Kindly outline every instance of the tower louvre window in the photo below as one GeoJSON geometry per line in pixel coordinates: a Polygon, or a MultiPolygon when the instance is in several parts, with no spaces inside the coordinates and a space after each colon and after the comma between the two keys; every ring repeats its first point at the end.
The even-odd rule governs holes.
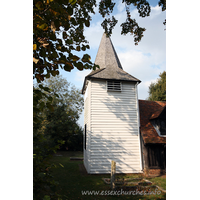
{"type": "Polygon", "coordinates": [[[119,81],[107,81],[107,91],[121,91],[121,82],[119,81]]]}

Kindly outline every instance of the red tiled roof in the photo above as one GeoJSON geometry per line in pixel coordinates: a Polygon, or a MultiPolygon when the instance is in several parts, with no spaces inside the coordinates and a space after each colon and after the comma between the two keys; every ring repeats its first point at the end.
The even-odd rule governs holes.
{"type": "Polygon", "coordinates": [[[156,101],[139,100],[140,121],[140,128],[144,143],[166,143],[166,137],[160,137],[154,128],[150,121],[150,119],[153,119],[158,117],[166,106],[166,102],[156,101]]]}

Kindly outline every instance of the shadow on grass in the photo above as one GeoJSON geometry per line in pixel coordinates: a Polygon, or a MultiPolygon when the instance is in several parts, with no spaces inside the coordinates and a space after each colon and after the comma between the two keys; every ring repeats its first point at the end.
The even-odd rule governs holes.
{"type": "MultiPolygon", "coordinates": [[[[92,200],[96,199],[102,200],[123,199],[143,200],[147,199],[152,200],[162,199],[162,200],[166,199],[166,196],[163,192],[159,195],[128,195],[119,193],[123,195],[99,195],[102,194],[111,194],[110,186],[105,184],[101,178],[110,178],[110,175],[98,175],[82,174],[80,169],[80,165],[82,165],[83,161],[70,161],[70,157],[74,156],[75,157],[82,157],[82,152],[78,152],[58,151],[57,155],[63,155],[61,156],[54,156],[50,162],[57,164],[58,167],[52,169],[52,173],[54,177],[54,180],[60,182],[58,187],[57,192],[63,196],[62,200],[66,200],[67,199],[72,200],[83,199],[92,200]],[[94,192],[98,192],[100,193],[95,195],[94,192]],[[62,167],[58,164],[60,163],[64,166],[62,167]],[[82,193],[88,191],[85,195],[82,193]],[[93,191],[93,193],[87,193],[93,191]]],[[[128,177],[133,177],[135,176],[130,174],[128,177]]],[[[155,192],[155,189],[151,189],[152,192],[155,192]]],[[[135,177],[139,177],[136,174],[135,177]]]]}

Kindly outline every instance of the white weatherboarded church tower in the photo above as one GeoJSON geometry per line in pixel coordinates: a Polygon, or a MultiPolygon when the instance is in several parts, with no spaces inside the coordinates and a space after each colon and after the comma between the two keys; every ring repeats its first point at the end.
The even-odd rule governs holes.
{"type": "Polygon", "coordinates": [[[137,86],[141,81],[124,71],[109,37],[108,38],[104,32],[96,58],[95,63],[100,66],[100,69],[93,71],[85,77],[82,93],[84,97],[84,164],[86,169],[89,174],[102,173],[110,173],[111,169],[111,162],[112,160],[116,161],[116,173],[142,173],[141,153],[139,127],[139,118],[137,90],[137,86]]]}

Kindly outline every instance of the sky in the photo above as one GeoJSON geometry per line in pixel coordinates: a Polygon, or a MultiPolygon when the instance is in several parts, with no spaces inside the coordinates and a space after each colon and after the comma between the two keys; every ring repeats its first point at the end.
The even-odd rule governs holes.
{"type": "MultiPolygon", "coordinates": [[[[126,15],[125,6],[119,0],[114,9],[113,13],[118,22],[112,33],[111,38],[113,44],[123,68],[127,72],[142,81],[138,86],[138,99],[147,99],[148,95],[148,88],[150,83],[154,82],[159,78],[159,74],[166,70],[166,34],[165,27],[163,23],[166,18],[166,12],[162,12],[161,7],[160,7],[154,3],[156,1],[150,1],[151,7],[151,11],[150,16],[145,18],[139,17],[137,10],[133,8],[131,11],[131,17],[136,19],[136,20],[141,27],[145,27],[146,31],[144,32],[144,36],[137,46],[134,44],[134,40],[133,35],[128,34],[125,36],[121,35],[121,31],[120,24],[125,22],[126,15]]],[[[91,56],[91,61],[94,62],[102,36],[104,31],[101,25],[103,20],[98,12],[98,8],[96,6],[95,11],[95,15],[92,15],[92,20],[90,24],[90,27],[85,29],[85,35],[86,39],[89,43],[90,49],[84,52],[91,56]]],[[[60,74],[79,89],[81,90],[82,88],[85,76],[89,74],[91,70],[86,70],[80,71],[74,68],[71,72],[61,71],[60,70],[60,74]]],[[[84,120],[82,114],[79,120],[79,124],[83,127],[84,120]]]]}
{"type": "MultiPolygon", "coordinates": [[[[196,179],[200,178],[199,173],[190,166],[199,166],[199,119],[198,114],[200,113],[199,100],[199,48],[200,44],[199,13],[200,1],[192,0],[187,2],[181,1],[167,1],[167,30],[163,31],[163,23],[166,14],[157,9],[154,2],[152,3],[153,9],[150,17],[143,19],[139,18],[138,22],[142,22],[147,29],[142,40],[138,46],[134,46],[133,37],[125,36],[121,36],[117,31],[120,27],[116,27],[111,38],[119,57],[125,71],[140,79],[143,82],[139,84],[139,99],[145,99],[148,95],[148,83],[156,79],[165,67],[165,44],[165,34],[167,34],[167,103],[167,160],[168,182],[168,195],[169,199],[193,199],[197,198],[198,184],[187,185],[187,190],[182,191],[185,186],[185,175],[189,170],[189,175],[187,175],[187,181],[192,182],[196,179]],[[130,57],[136,61],[128,66],[122,56],[130,57]],[[180,162],[185,164],[180,167],[180,162]],[[179,181],[178,185],[174,178],[179,181]],[[177,149],[181,149],[181,153],[177,149]]],[[[32,93],[33,75],[32,67],[33,45],[32,30],[33,26],[32,22],[33,18],[32,13],[32,1],[23,0],[19,1],[1,1],[2,12],[0,12],[1,24],[2,30],[0,34],[1,44],[1,97],[1,158],[6,164],[1,166],[1,179],[4,183],[1,195],[6,198],[13,199],[19,196],[23,199],[32,198],[32,166],[33,140],[32,136],[33,130],[33,111],[32,107],[33,103],[32,93]],[[13,171],[13,163],[20,163],[20,165],[15,165],[13,171]],[[23,185],[23,194],[21,191],[21,185],[23,185]],[[12,181],[8,178],[12,176],[12,181]],[[9,192],[12,187],[12,193],[9,192]]],[[[92,48],[86,53],[92,54],[92,60],[94,61],[103,32],[100,23],[101,19],[96,15],[91,23],[91,27],[86,30],[86,36],[92,48]]],[[[67,72],[61,74],[75,84],[78,88],[82,88],[82,79],[89,71],[79,72],[75,70],[69,73],[67,72]]],[[[120,4],[116,12],[119,15],[124,13],[123,8],[120,4]]]]}

